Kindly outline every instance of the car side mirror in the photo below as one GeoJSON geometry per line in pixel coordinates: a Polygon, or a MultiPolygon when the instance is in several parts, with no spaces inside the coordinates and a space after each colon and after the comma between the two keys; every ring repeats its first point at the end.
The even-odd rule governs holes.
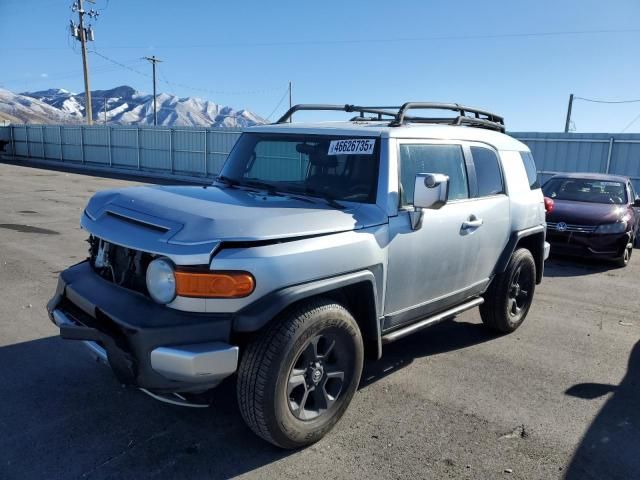
{"type": "Polygon", "coordinates": [[[636,198],[633,203],[633,206],[636,207],[640,208],[640,197],[636,197],[636,198]]]}
{"type": "Polygon", "coordinates": [[[414,200],[414,207],[418,208],[433,209],[438,209],[446,204],[449,190],[449,178],[447,175],[434,173],[421,173],[416,175],[415,179],[414,200]]]}
{"type": "Polygon", "coordinates": [[[449,177],[442,174],[424,173],[416,174],[414,189],[414,210],[409,212],[412,230],[417,230],[422,227],[423,209],[438,209],[445,205],[447,201],[449,188],[449,177]]]}

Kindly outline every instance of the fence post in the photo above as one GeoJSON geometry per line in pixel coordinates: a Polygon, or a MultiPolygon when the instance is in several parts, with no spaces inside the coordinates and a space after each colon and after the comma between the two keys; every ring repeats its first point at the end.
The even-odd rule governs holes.
{"type": "Polygon", "coordinates": [[[607,157],[606,165],[606,169],[605,173],[609,174],[610,172],[611,163],[613,147],[614,143],[614,137],[610,137],[608,152],[607,157]]]}
{"type": "Polygon", "coordinates": [[[206,178],[208,172],[207,159],[207,136],[208,131],[205,127],[204,134],[204,172],[206,178]]]}
{"type": "Polygon", "coordinates": [[[60,125],[58,126],[59,140],[59,153],[60,161],[64,163],[63,145],[62,130],[62,126],[60,125]]]}
{"type": "Polygon", "coordinates": [[[45,148],[45,144],[44,135],[45,129],[44,125],[41,125],[41,141],[42,155],[42,159],[47,159],[45,148]]]}
{"type": "Polygon", "coordinates": [[[80,131],[81,155],[81,159],[83,165],[85,162],[85,158],[84,139],[84,127],[82,126],[80,126],[80,131]]]}
{"type": "Polygon", "coordinates": [[[140,128],[138,125],[136,128],[136,140],[137,160],[137,169],[140,170],[141,166],[141,161],[140,140],[140,128]]]}
{"type": "Polygon", "coordinates": [[[108,146],[108,150],[109,166],[112,167],[112,155],[111,136],[111,127],[107,125],[107,134],[108,146]]]}
{"type": "Polygon", "coordinates": [[[27,158],[31,158],[30,142],[29,137],[29,130],[27,125],[25,123],[24,127],[25,131],[25,136],[27,148],[27,158]]]}
{"type": "Polygon", "coordinates": [[[169,132],[169,140],[170,160],[170,168],[172,175],[174,171],[174,162],[173,133],[173,128],[170,128],[169,132]]]}
{"type": "Polygon", "coordinates": [[[12,150],[12,155],[15,159],[16,155],[15,144],[14,127],[10,125],[9,127],[10,129],[10,134],[12,150]]]}

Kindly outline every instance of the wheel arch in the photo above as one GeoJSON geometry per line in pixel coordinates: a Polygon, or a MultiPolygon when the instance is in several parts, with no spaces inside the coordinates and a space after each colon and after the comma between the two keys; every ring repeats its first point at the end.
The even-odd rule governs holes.
{"type": "Polygon", "coordinates": [[[540,284],[543,278],[544,266],[544,255],[545,227],[541,225],[540,225],[512,233],[507,244],[500,257],[496,266],[495,273],[501,273],[505,271],[508,265],[510,259],[514,252],[519,248],[526,248],[531,252],[535,262],[536,268],[536,283],[540,284]]]}
{"type": "Polygon", "coordinates": [[[313,298],[321,297],[330,298],[341,304],[351,312],[360,328],[363,338],[365,349],[365,354],[370,358],[379,359],[382,351],[380,317],[381,308],[379,288],[381,284],[382,266],[378,265],[368,269],[287,287],[270,293],[252,303],[235,314],[232,326],[233,334],[239,336],[256,333],[269,324],[272,320],[285,311],[313,298]]]}

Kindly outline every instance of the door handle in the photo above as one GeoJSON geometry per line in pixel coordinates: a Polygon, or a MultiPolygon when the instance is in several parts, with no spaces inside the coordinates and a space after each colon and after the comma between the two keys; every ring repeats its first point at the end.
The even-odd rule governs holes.
{"type": "Polygon", "coordinates": [[[478,228],[483,225],[483,220],[478,218],[474,216],[476,215],[471,215],[468,220],[463,222],[462,224],[462,228],[463,230],[474,229],[478,228]]]}

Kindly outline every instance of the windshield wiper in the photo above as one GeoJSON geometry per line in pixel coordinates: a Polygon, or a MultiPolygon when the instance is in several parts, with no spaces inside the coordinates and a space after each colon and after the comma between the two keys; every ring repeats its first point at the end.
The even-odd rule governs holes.
{"type": "Polygon", "coordinates": [[[346,207],[337,202],[333,196],[326,192],[318,190],[308,187],[307,187],[302,191],[306,194],[319,197],[325,200],[329,206],[343,211],[346,207]]]}
{"type": "Polygon", "coordinates": [[[223,175],[220,175],[215,178],[215,180],[226,184],[231,187],[234,187],[240,185],[240,182],[234,179],[227,177],[223,175]]]}
{"type": "Polygon", "coordinates": [[[247,186],[256,188],[260,188],[265,190],[271,195],[280,195],[277,190],[276,186],[270,183],[258,180],[246,180],[238,184],[243,186],[247,186]]]}

